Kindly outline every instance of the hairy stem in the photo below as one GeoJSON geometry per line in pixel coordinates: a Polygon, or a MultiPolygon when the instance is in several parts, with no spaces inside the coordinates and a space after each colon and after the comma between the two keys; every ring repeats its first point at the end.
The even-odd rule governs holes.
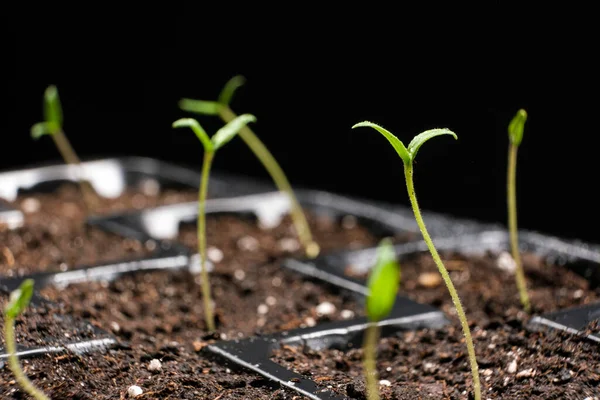
{"type": "Polygon", "coordinates": [[[197,226],[198,248],[200,257],[201,269],[202,293],[204,308],[205,320],[208,330],[212,333],[215,329],[215,325],[212,304],[211,290],[206,262],[207,258],[206,251],[206,222],[205,207],[210,169],[215,152],[205,152],[201,176],[198,205],[198,222],[197,226]]]}
{"type": "Polygon", "coordinates": [[[16,350],[14,326],[14,318],[6,316],[4,331],[7,351],[9,355],[9,366],[17,381],[23,389],[37,400],[51,400],[44,393],[37,388],[35,386],[27,377],[21,368],[18,358],[16,355],[16,350]]]}
{"type": "MultiPolygon", "coordinates": [[[[287,194],[291,202],[291,208],[290,213],[299,238],[305,249],[306,254],[310,257],[314,258],[318,255],[320,250],[319,246],[313,239],[307,220],[287,178],[283,171],[273,156],[252,130],[246,125],[240,129],[239,135],[246,144],[253,152],[271,176],[272,179],[280,191],[287,194]]],[[[224,105],[220,107],[219,116],[227,123],[238,117],[228,106],[224,105]]]]}
{"type": "Polygon", "coordinates": [[[86,206],[88,210],[95,204],[95,199],[93,188],[82,178],[84,178],[81,173],[81,162],[64,133],[60,128],[54,132],[51,136],[64,161],[68,164],[76,165],[79,169],[80,175],[78,180],[86,206]]]}
{"type": "Polygon", "coordinates": [[[364,357],[363,363],[366,382],[367,396],[368,400],[380,400],[379,392],[378,375],[376,367],[376,352],[379,335],[379,328],[376,322],[370,322],[365,332],[364,343],[363,345],[364,357]]]}
{"type": "Polygon", "coordinates": [[[460,321],[465,339],[472,373],[474,394],[475,400],[481,400],[481,392],[478,365],[476,358],[475,351],[467,319],[458,294],[440,257],[427,230],[419,208],[414,188],[413,179],[413,168],[411,163],[404,163],[405,178],[409,197],[416,221],[434,261],[448,289],[457,312],[457,315],[460,321]]]}
{"type": "Polygon", "coordinates": [[[515,262],[516,269],[515,274],[516,282],[519,293],[521,303],[527,313],[531,311],[530,301],[527,290],[526,280],[521,260],[518,241],[517,218],[516,195],[516,178],[517,152],[518,146],[510,143],[507,179],[507,191],[508,197],[507,202],[508,206],[509,226],[509,231],[511,250],[512,256],[515,262]]]}

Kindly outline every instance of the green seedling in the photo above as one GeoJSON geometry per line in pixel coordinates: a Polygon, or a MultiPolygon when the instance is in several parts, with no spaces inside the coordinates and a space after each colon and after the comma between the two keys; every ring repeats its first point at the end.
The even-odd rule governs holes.
{"type": "Polygon", "coordinates": [[[199,255],[200,254],[203,299],[206,325],[209,331],[215,331],[214,315],[212,307],[211,293],[208,272],[206,268],[206,240],[205,225],[206,221],[205,212],[205,204],[207,193],[210,170],[215,153],[220,148],[234,138],[241,128],[251,122],[255,122],[256,118],[248,113],[235,118],[217,131],[211,138],[196,120],[191,118],[183,118],[178,120],[173,123],[173,128],[189,127],[197,136],[204,148],[204,155],[199,193],[197,231],[199,255]]]}
{"type": "Polygon", "coordinates": [[[13,291],[10,295],[9,301],[4,310],[5,318],[4,332],[7,351],[9,356],[9,367],[11,370],[20,386],[29,394],[38,400],[49,400],[49,398],[28,379],[21,367],[16,353],[15,332],[15,321],[18,316],[24,312],[28,305],[32,296],[35,282],[31,279],[27,279],[22,282],[19,288],[13,291]]]}
{"type": "Polygon", "coordinates": [[[377,249],[377,256],[376,263],[371,271],[368,282],[368,295],[366,301],[366,311],[368,322],[363,345],[364,359],[364,367],[367,389],[367,396],[369,400],[380,400],[379,391],[378,376],[376,368],[376,352],[379,335],[379,329],[378,322],[387,317],[393,308],[398,291],[401,273],[391,240],[387,238],[381,241],[377,249]]]}
{"type": "MultiPolygon", "coordinates": [[[[34,124],[31,129],[31,137],[36,140],[45,135],[51,136],[65,163],[79,166],[81,169],[81,162],[67,138],[63,130],[63,115],[62,108],[57,88],[53,84],[45,90],[44,97],[44,121],[34,124]]],[[[86,204],[88,208],[93,204],[95,199],[93,189],[83,180],[79,179],[80,187],[86,204]]]]}
{"type": "Polygon", "coordinates": [[[529,296],[527,290],[527,285],[519,250],[518,240],[517,217],[516,194],[516,180],[517,152],[523,136],[524,126],[527,119],[527,114],[525,110],[521,109],[517,113],[508,126],[509,142],[508,168],[507,175],[507,193],[508,219],[510,242],[512,256],[516,267],[515,274],[516,282],[519,293],[521,303],[527,313],[529,313],[531,309],[529,296]]]}
{"type": "Polygon", "coordinates": [[[416,197],[413,180],[413,163],[418,151],[422,145],[430,139],[442,135],[449,135],[457,139],[456,134],[448,129],[434,129],[425,131],[414,137],[407,147],[392,133],[380,126],[371,122],[365,121],[354,125],[352,128],[365,127],[373,128],[383,135],[389,142],[403,161],[406,185],[412,209],[416,220],[427,246],[438,269],[449,291],[464,333],[473,379],[473,383],[475,400],[481,400],[481,395],[480,382],[478,369],[473,342],[465,313],[458,294],[426,228],[416,197]]]}
{"type": "MultiPolygon", "coordinates": [[[[301,207],[284,172],[268,149],[248,126],[244,126],[238,134],[259,160],[270,175],[279,191],[287,194],[291,202],[291,208],[290,213],[300,241],[305,249],[306,255],[312,258],[316,257],[320,251],[319,245],[313,240],[311,230],[301,207]]],[[[219,96],[217,101],[210,101],[187,99],[180,100],[179,106],[182,110],[207,115],[218,115],[226,124],[237,117],[229,105],[237,88],[244,84],[245,80],[242,76],[235,76],[227,82],[219,96]]]]}

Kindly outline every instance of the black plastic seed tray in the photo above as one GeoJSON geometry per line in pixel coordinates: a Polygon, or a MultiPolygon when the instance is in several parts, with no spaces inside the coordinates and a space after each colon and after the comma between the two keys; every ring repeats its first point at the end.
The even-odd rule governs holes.
{"type": "MultiPolygon", "coordinates": [[[[318,400],[340,400],[344,398],[328,390],[320,389],[315,382],[291,371],[270,360],[270,356],[273,350],[283,345],[298,345],[317,350],[325,348],[339,348],[343,349],[362,345],[362,337],[368,322],[364,317],[350,321],[343,321],[333,322],[310,328],[299,329],[273,335],[261,337],[253,337],[241,340],[223,341],[205,347],[203,351],[213,357],[220,360],[230,367],[252,371],[265,377],[280,385],[291,389],[311,399],[318,400]]],[[[399,296],[394,308],[389,317],[379,323],[382,336],[389,336],[401,331],[425,328],[439,329],[449,322],[442,312],[431,306],[420,304],[399,296]]],[[[338,284],[332,280],[331,284],[338,284]]]]}
{"type": "MultiPolygon", "coordinates": [[[[19,194],[54,191],[62,184],[83,179],[88,180],[98,194],[107,198],[117,198],[129,187],[154,192],[164,189],[197,190],[200,182],[200,174],[194,170],[154,159],[138,157],[127,157],[125,158],[108,158],[82,162],[81,166],[69,165],[62,163],[32,168],[4,172],[0,173],[0,223],[4,223],[13,228],[22,225],[23,217],[20,210],[13,209],[8,202],[13,202],[19,194]]],[[[263,192],[274,189],[267,184],[228,175],[217,174],[210,175],[209,197],[224,197],[263,192]]]]}
{"type": "MultiPolygon", "coordinates": [[[[144,242],[151,240],[156,241],[157,245],[151,256],[145,258],[126,260],[91,266],[78,266],[68,271],[40,273],[21,277],[0,280],[0,289],[7,293],[17,288],[22,281],[29,277],[34,279],[38,290],[48,285],[58,286],[93,280],[109,280],[116,279],[122,274],[169,268],[175,269],[190,268],[194,271],[199,267],[195,256],[185,247],[172,240],[177,234],[181,223],[196,222],[198,207],[197,202],[168,205],[139,211],[131,211],[120,214],[90,217],[88,223],[125,238],[132,238],[144,242]]],[[[398,232],[414,232],[401,229],[404,224],[413,227],[410,220],[395,216],[392,212],[364,203],[340,196],[330,195],[323,192],[302,192],[300,199],[303,205],[315,213],[323,213],[336,218],[352,215],[375,235],[380,237],[392,235],[398,232]]],[[[271,192],[228,198],[215,198],[207,200],[206,206],[207,214],[230,213],[246,218],[255,218],[263,225],[276,225],[289,211],[290,202],[287,196],[278,192],[271,192]]],[[[318,279],[340,287],[336,279],[326,273],[318,279]]],[[[23,355],[44,353],[45,349],[24,349],[23,355]]],[[[85,344],[87,349],[96,343],[103,348],[107,344],[103,341],[85,344]]]]}
{"type": "MultiPolygon", "coordinates": [[[[580,242],[569,242],[556,238],[533,232],[524,231],[519,234],[520,250],[531,252],[544,258],[550,263],[570,269],[588,280],[592,289],[600,286],[600,251],[598,247],[580,242]]],[[[373,264],[375,257],[375,249],[364,249],[347,252],[340,252],[324,255],[314,260],[285,260],[286,266],[308,275],[322,275],[324,270],[342,277],[345,269],[350,265],[356,273],[368,270],[373,264]]],[[[498,253],[509,250],[509,239],[506,230],[485,230],[480,232],[459,236],[434,238],[436,248],[440,251],[457,251],[467,254],[498,253]]],[[[573,332],[579,332],[593,320],[600,317],[600,302],[568,310],[561,310],[532,318],[529,327],[533,329],[541,326],[573,332]]],[[[400,257],[427,251],[426,245],[422,240],[409,243],[396,245],[395,249],[400,257]]],[[[344,278],[346,287],[359,288],[360,282],[350,278],[344,278]]],[[[590,335],[590,339],[599,340],[600,335],[590,335]]]]}

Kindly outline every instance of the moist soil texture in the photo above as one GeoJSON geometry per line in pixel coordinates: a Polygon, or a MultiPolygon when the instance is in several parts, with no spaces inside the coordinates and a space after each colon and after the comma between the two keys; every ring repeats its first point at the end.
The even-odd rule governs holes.
{"type": "MultiPolygon", "coordinates": [[[[128,386],[139,385],[145,393],[142,398],[163,399],[202,398],[245,399],[249,398],[282,399],[303,398],[256,375],[233,370],[198,354],[212,341],[265,334],[360,316],[363,308],[361,301],[352,295],[325,284],[309,280],[281,266],[282,257],[303,254],[288,217],[274,229],[261,229],[254,220],[229,215],[209,216],[207,220],[208,256],[213,265],[210,277],[218,331],[209,334],[205,325],[199,274],[189,270],[147,271],[123,275],[110,282],[75,283],[65,287],[45,287],[41,292],[43,297],[56,303],[61,315],[68,315],[79,321],[89,321],[89,325],[111,333],[117,340],[117,347],[95,354],[55,354],[23,360],[28,376],[54,398],[77,399],[126,399],[128,386]],[[161,371],[149,371],[149,362],[156,357],[162,364],[161,371]]],[[[312,230],[323,251],[374,246],[379,238],[350,218],[334,219],[309,215],[312,230]]],[[[46,333],[64,343],[65,331],[71,337],[83,337],[97,334],[89,326],[65,325],[63,319],[51,318],[32,308],[28,318],[20,317],[20,329],[25,332],[36,331],[30,340],[23,334],[17,339],[24,344],[36,345],[46,340],[46,333]],[[42,322],[50,326],[41,331],[36,330],[42,322]]],[[[21,394],[6,365],[0,371],[6,398],[20,398],[21,394]]],[[[192,250],[196,249],[196,233],[194,225],[182,225],[180,238],[192,250]]]]}
{"type": "MultiPolygon", "coordinates": [[[[583,337],[553,330],[534,332],[524,329],[530,317],[521,310],[513,274],[498,267],[505,264],[500,257],[490,254],[483,256],[471,256],[446,252],[443,258],[463,303],[475,344],[484,399],[592,399],[600,395],[600,349],[597,343],[583,337]]],[[[451,325],[438,330],[423,330],[404,332],[395,337],[383,338],[379,342],[377,362],[382,399],[459,399],[472,398],[472,380],[463,335],[450,298],[429,255],[425,254],[401,260],[402,274],[401,293],[419,302],[438,306],[450,317],[451,325]]],[[[318,351],[291,346],[278,348],[272,356],[275,361],[317,382],[321,388],[354,399],[366,399],[363,375],[361,342],[347,349],[333,349],[318,351]]],[[[600,290],[591,288],[586,280],[563,267],[551,265],[536,255],[525,254],[523,259],[533,311],[536,314],[598,301],[600,290]]],[[[596,321],[588,327],[588,332],[600,332],[596,321]]],[[[353,273],[350,265],[347,273],[353,273]]]]}

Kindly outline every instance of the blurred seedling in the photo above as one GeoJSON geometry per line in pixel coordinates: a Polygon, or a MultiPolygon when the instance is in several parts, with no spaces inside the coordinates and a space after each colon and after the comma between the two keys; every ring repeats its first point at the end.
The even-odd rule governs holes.
{"type": "Polygon", "coordinates": [[[507,175],[507,194],[508,220],[510,243],[512,256],[515,263],[515,277],[521,303],[525,311],[529,313],[531,309],[529,296],[527,290],[527,285],[519,249],[518,240],[516,188],[516,179],[517,157],[518,148],[523,138],[524,126],[527,119],[527,114],[525,110],[520,109],[511,121],[508,127],[509,142],[508,168],[507,175]]]}
{"type": "Polygon", "coordinates": [[[377,344],[379,337],[379,322],[388,316],[394,305],[399,287],[401,275],[400,266],[396,259],[396,255],[391,240],[387,238],[381,241],[377,249],[377,255],[376,262],[370,273],[368,281],[368,294],[366,300],[366,312],[368,323],[363,344],[364,368],[368,400],[379,400],[379,380],[376,368],[377,344]]]}
{"type": "Polygon", "coordinates": [[[34,290],[34,281],[31,279],[26,279],[21,283],[20,287],[11,293],[8,304],[4,307],[4,333],[8,357],[8,365],[16,380],[23,390],[32,396],[37,400],[49,400],[48,396],[34,385],[25,374],[20,365],[16,352],[15,329],[15,321],[25,310],[28,306],[34,290]]]}
{"type": "MultiPolygon", "coordinates": [[[[239,135],[259,160],[270,175],[278,190],[284,193],[289,197],[291,204],[290,214],[300,241],[303,246],[308,257],[314,258],[320,253],[320,247],[313,239],[309,225],[302,209],[286,176],[274,157],[271,153],[250,127],[245,126],[240,129],[239,135]]],[[[185,98],[180,100],[179,107],[185,111],[206,115],[217,115],[226,123],[233,121],[237,116],[232,110],[229,105],[237,88],[243,85],[245,81],[243,77],[238,75],[228,81],[221,92],[217,101],[196,100],[185,98]]]]}
{"type": "Polygon", "coordinates": [[[79,175],[77,180],[79,184],[84,200],[85,205],[88,210],[95,204],[96,198],[93,189],[89,183],[83,179],[81,162],[66,136],[63,129],[63,117],[62,106],[56,86],[52,85],[45,90],[44,97],[44,108],[43,106],[44,121],[34,124],[31,128],[31,137],[36,140],[45,135],[49,135],[53,140],[65,163],[76,166],[79,175]]]}
{"type": "Polygon", "coordinates": [[[211,167],[216,151],[222,147],[235,137],[239,133],[240,129],[251,122],[255,122],[256,118],[248,113],[235,118],[217,131],[211,138],[195,119],[189,118],[183,118],[178,120],[173,123],[173,128],[177,128],[188,127],[194,132],[200,141],[204,149],[203,165],[202,168],[198,204],[198,217],[197,226],[198,248],[200,257],[202,289],[205,319],[208,330],[212,332],[215,330],[214,314],[212,306],[211,290],[206,262],[207,258],[206,251],[206,227],[205,204],[211,167]]]}

